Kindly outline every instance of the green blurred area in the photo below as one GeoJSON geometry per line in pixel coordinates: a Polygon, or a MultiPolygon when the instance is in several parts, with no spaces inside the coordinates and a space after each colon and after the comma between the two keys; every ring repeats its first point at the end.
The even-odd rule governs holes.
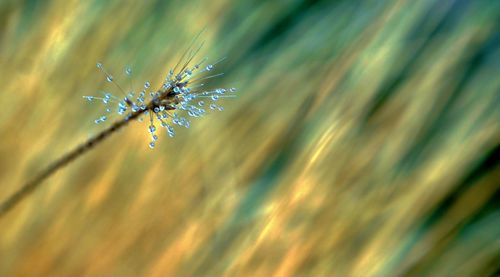
{"type": "Polygon", "coordinates": [[[500,1],[433,0],[411,1],[86,1],[0,1],[0,199],[5,199],[38,171],[104,128],[92,122],[104,112],[102,106],[85,102],[82,95],[95,95],[101,90],[118,92],[94,66],[101,61],[120,85],[129,86],[123,72],[125,66],[133,67],[133,87],[138,89],[147,79],[157,88],[199,31],[204,45],[199,56],[214,61],[227,57],[217,68],[225,75],[211,80],[210,87],[237,87],[238,98],[221,100],[225,109],[192,121],[190,129],[179,129],[174,139],[161,132],[157,148],[150,150],[147,123],[134,122],[52,177],[0,221],[0,276],[221,276],[493,276],[499,256],[498,166],[500,66],[498,20],[500,1]]]}

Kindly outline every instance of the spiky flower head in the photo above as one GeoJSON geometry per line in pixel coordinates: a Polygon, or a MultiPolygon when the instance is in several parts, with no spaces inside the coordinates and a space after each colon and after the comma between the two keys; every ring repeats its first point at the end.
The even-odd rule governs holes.
{"type": "MultiPolygon", "coordinates": [[[[89,101],[101,101],[105,106],[106,113],[95,120],[96,124],[103,123],[113,115],[124,116],[125,120],[136,118],[143,122],[142,116],[149,116],[148,130],[151,137],[150,148],[154,148],[158,139],[158,127],[165,129],[169,137],[175,137],[175,131],[173,125],[189,128],[191,123],[188,118],[179,115],[180,111],[190,117],[202,117],[207,113],[207,109],[217,111],[222,111],[223,107],[216,103],[220,98],[235,97],[236,88],[220,88],[205,90],[203,81],[223,75],[223,73],[208,75],[222,59],[211,64],[204,65],[206,58],[191,66],[189,64],[199,49],[188,56],[186,61],[180,67],[183,57],[175,67],[170,70],[160,88],[156,90],[152,89],[149,81],[145,82],[143,88],[138,92],[130,91],[126,93],[119,84],[115,82],[113,76],[106,71],[101,63],[97,63],[97,67],[105,74],[107,81],[113,83],[123,95],[119,97],[107,92],[101,92],[103,96],[82,96],[89,101]]],[[[127,67],[124,73],[130,78],[132,73],[131,69],[127,67]]]]}

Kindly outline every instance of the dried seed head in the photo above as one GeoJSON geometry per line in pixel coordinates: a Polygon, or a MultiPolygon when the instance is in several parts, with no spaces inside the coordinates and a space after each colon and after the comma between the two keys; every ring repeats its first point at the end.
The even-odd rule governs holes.
{"type": "MultiPolygon", "coordinates": [[[[125,116],[125,119],[137,117],[139,122],[143,121],[142,115],[149,116],[149,124],[148,128],[151,139],[149,147],[154,148],[158,139],[156,123],[164,129],[169,137],[175,137],[175,131],[172,125],[176,125],[189,128],[191,124],[187,118],[179,115],[181,113],[191,117],[202,117],[208,112],[205,110],[206,102],[213,102],[207,105],[211,111],[222,111],[223,107],[215,103],[222,98],[235,97],[236,88],[218,88],[210,90],[202,90],[205,84],[199,82],[221,76],[223,73],[208,75],[203,74],[215,69],[217,64],[226,58],[221,59],[204,67],[199,67],[208,59],[205,58],[190,67],[190,63],[201,48],[201,44],[194,52],[190,47],[179,61],[176,66],[169,71],[159,90],[151,90],[151,84],[148,80],[144,84],[143,89],[136,94],[132,89],[126,94],[119,84],[114,81],[113,76],[106,71],[102,63],[97,63],[97,67],[104,73],[107,81],[113,83],[124,96],[119,97],[107,92],[101,92],[103,96],[83,96],[87,101],[92,102],[98,100],[104,104],[107,115],[103,115],[94,121],[97,124],[103,123],[112,115],[125,116]]],[[[126,76],[130,78],[133,70],[127,66],[124,70],[126,76]]],[[[132,80],[129,85],[132,87],[132,80]]]]}

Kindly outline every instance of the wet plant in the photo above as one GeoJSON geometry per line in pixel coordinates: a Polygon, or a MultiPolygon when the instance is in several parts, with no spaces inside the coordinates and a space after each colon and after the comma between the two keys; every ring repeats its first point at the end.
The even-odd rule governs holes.
{"type": "MultiPolygon", "coordinates": [[[[104,106],[104,113],[94,120],[94,124],[104,124],[113,118],[117,118],[112,124],[51,164],[0,204],[0,216],[4,215],[27,196],[45,180],[58,170],[88,151],[131,121],[148,122],[147,129],[150,135],[149,147],[153,149],[159,138],[159,132],[162,128],[170,138],[175,136],[175,125],[187,128],[191,126],[190,118],[197,118],[202,117],[211,111],[222,111],[223,107],[217,103],[219,99],[224,98],[235,97],[236,88],[225,88],[205,89],[209,80],[223,75],[223,73],[210,74],[215,71],[216,66],[226,58],[220,59],[212,63],[207,63],[208,58],[204,58],[194,64],[192,63],[203,44],[193,50],[193,42],[184,53],[174,67],[170,69],[159,89],[154,89],[150,82],[146,81],[140,90],[134,91],[131,85],[130,91],[125,91],[114,79],[113,75],[106,70],[102,63],[97,63],[97,68],[104,73],[106,80],[116,86],[121,95],[115,95],[109,92],[101,91],[101,95],[95,96],[86,95],[82,97],[90,102],[101,102],[104,106]]],[[[124,69],[126,77],[131,78],[132,70],[129,66],[124,69]]]]}

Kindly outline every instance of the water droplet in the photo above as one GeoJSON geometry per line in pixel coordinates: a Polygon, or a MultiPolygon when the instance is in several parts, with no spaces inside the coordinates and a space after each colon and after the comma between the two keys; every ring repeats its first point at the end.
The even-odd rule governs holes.
{"type": "Polygon", "coordinates": [[[212,95],[211,98],[214,102],[215,101],[219,99],[219,96],[217,95],[212,95]]]}
{"type": "Polygon", "coordinates": [[[204,101],[199,101],[198,104],[200,106],[204,106],[205,102],[204,104],[204,101]]]}
{"type": "Polygon", "coordinates": [[[224,108],[215,104],[210,104],[210,109],[215,110],[222,111],[223,109],[224,108]]]}
{"type": "Polygon", "coordinates": [[[233,87],[234,88],[230,88],[229,91],[232,92],[236,92],[237,89],[233,87]]]}
{"type": "Polygon", "coordinates": [[[174,137],[175,135],[175,131],[169,124],[167,127],[167,132],[169,136],[170,137],[174,137]]]}
{"type": "Polygon", "coordinates": [[[103,67],[102,63],[97,63],[96,66],[97,68],[102,69],[103,67]]]}
{"type": "Polygon", "coordinates": [[[214,68],[212,64],[210,64],[206,66],[206,70],[209,71],[213,69],[214,68]]]}
{"type": "Polygon", "coordinates": [[[149,146],[152,150],[155,146],[155,142],[153,141],[149,143],[149,146]]]}
{"type": "Polygon", "coordinates": [[[144,88],[147,89],[151,86],[150,82],[148,81],[146,81],[144,85],[144,88]]]}
{"type": "Polygon", "coordinates": [[[129,67],[128,66],[125,70],[126,75],[130,76],[132,73],[132,69],[129,67]]]}
{"type": "Polygon", "coordinates": [[[113,77],[111,75],[107,75],[106,79],[108,82],[112,82],[113,81],[113,77]]]}
{"type": "Polygon", "coordinates": [[[154,125],[150,125],[149,127],[149,131],[150,133],[154,133],[156,130],[155,126],[154,125]]]}
{"type": "Polygon", "coordinates": [[[152,137],[153,141],[157,141],[158,140],[158,136],[157,135],[153,135],[152,137]]]}

